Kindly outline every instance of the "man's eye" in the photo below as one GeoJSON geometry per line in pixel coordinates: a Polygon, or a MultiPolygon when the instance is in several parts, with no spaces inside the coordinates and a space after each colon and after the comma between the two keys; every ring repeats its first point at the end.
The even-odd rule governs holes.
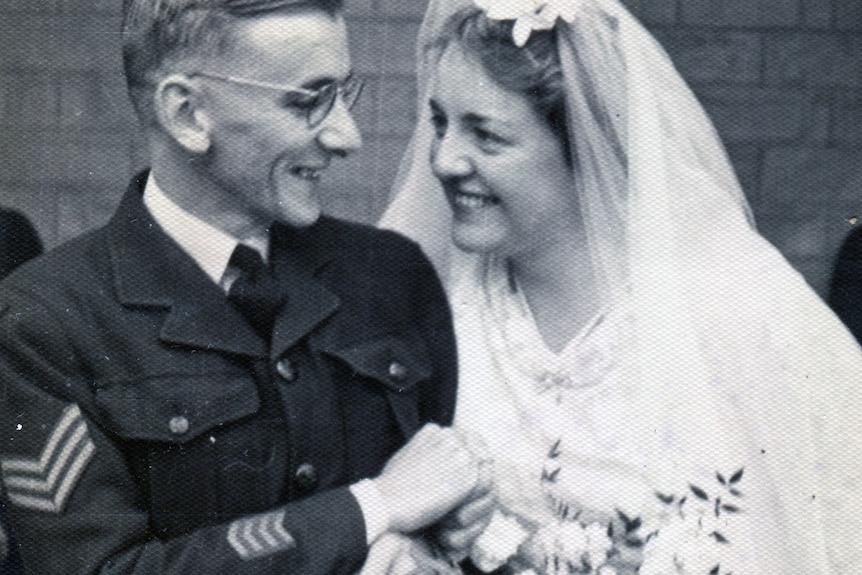
{"type": "Polygon", "coordinates": [[[281,103],[283,107],[305,109],[311,109],[315,107],[319,99],[319,94],[312,95],[304,94],[297,92],[287,92],[282,98],[281,103]]]}
{"type": "Polygon", "coordinates": [[[441,137],[445,134],[447,127],[447,119],[444,114],[438,113],[432,113],[430,119],[432,125],[436,136],[441,137]]]}

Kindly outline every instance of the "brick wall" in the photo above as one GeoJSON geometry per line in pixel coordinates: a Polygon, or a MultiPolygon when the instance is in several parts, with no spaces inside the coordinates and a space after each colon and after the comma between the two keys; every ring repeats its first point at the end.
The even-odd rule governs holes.
{"type": "Polygon", "coordinates": [[[628,3],[659,38],[708,111],[725,142],[756,216],[760,231],[771,240],[822,295],[826,293],[834,255],[850,227],[849,218],[862,214],[862,85],[862,4],[861,0],[633,0],[628,3]]]}
{"type": "MultiPolygon", "coordinates": [[[[625,0],[660,39],[713,118],[724,139],[757,216],[760,229],[823,294],[834,253],[850,226],[849,218],[862,212],[862,107],[862,0],[625,0]]],[[[49,247],[106,221],[132,172],[146,164],[146,156],[125,94],[119,49],[119,0],[5,0],[0,8],[0,204],[16,207],[30,216],[49,247]]],[[[366,141],[362,151],[339,164],[326,178],[326,204],[332,213],[370,222],[381,212],[414,119],[413,49],[426,0],[347,0],[354,68],[371,80],[356,113],[366,141]]]]}

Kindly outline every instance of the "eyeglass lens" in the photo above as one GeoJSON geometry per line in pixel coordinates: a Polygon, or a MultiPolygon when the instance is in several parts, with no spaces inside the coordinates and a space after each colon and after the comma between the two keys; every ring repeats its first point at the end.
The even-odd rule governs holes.
{"type": "Polygon", "coordinates": [[[356,103],[361,93],[364,83],[363,81],[350,77],[343,83],[332,83],[327,85],[320,89],[317,104],[309,110],[308,118],[308,122],[311,127],[319,125],[328,115],[334,106],[336,98],[340,96],[348,110],[352,109],[356,103]]]}

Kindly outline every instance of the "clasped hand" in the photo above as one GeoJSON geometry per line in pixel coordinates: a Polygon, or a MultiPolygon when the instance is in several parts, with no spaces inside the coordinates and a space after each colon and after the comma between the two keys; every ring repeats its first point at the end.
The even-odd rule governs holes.
{"type": "Polygon", "coordinates": [[[393,456],[375,482],[389,512],[389,532],[408,534],[432,527],[437,543],[456,556],[463,556],[473,542],[488,524],[494,507],[493,486],[493,463],[486,446],[478,437],[465,431],[428,424],[413,437],[411,441],[393,456]]]}

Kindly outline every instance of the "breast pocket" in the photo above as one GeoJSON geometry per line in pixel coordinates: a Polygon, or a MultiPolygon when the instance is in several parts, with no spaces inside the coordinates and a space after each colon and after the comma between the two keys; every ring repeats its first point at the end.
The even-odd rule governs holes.
{"type": "Polygon", "coordinates": [[[265,429],[258,429],[255,416],[261,407],[256,384],[246,374],[218,373],[205,375],[166,375],[133,382],[114,382],[104,385],[97,391],[96,404],[106,427],[117,436],[144,495],[154,528],[160,537],[168,537],[187,532],[204,524],[217,522],[243,508],[248,512],[259,510],[247,507],[264,507],[271,496],[260,482],[272,463],[274,435],[265,429]],[[251,476],[247,483],[261,489],[237,489],[229,475],[251,476]],[[262,501],[249,501],[248,497],[257,498],[262,501]]]}
{"type": "Polygon", "coordinates": [[[334,360],[335,383],[341,391],[343,412],[345,416],[347,452],[354,472],[352,480],[378,473],[384,462],[418,430],[422,423],[420,408],[421,388],[433,375],[427,347],[418,334],[409,331],[384,335],[366,340],[328,349],[325,353],[334,360]]]}

